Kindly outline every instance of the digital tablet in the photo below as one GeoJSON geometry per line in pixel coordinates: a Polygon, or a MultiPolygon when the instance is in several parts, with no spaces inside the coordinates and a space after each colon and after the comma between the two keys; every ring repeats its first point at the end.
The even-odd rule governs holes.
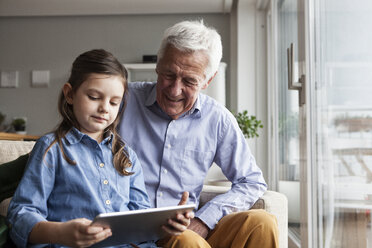
{"type": "Polygon", "coordinates": [[[153,208],[121,212],[105,213],[97,215],[95,219],[93,220],[92,225],[107,227],[111,228],[112,235],[106,239],[93,245],[92,247],[103,247],[134,243],[138,243],[151,240],[157,241],[166,235],[161,226],[167,223],[167,219],[175,217],[177,213],[184,213],[188,211],[192,211],[195,207],[195,204],[187,204],[189,205],[184,205],[168,207],[153,208]]]}

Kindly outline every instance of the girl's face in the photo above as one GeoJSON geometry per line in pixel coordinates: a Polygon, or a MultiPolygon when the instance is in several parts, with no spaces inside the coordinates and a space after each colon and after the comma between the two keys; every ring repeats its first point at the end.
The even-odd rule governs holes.
{"type": "Polygon", "coordinates": [[[80,131],[88,135],[99,142],[101,142],[103,138],[103,133],[104,129],[113,123],[117,116],[124,93],[123,77],[118,76],[114,76],[94,73],[89,76],[87,80],[82,83],[75,93],[73,92],[70,83],[65,83],[63,90],[64,94],[68,103],[73,105],[73,111],[76,119],[80,126],[80,131]]]}

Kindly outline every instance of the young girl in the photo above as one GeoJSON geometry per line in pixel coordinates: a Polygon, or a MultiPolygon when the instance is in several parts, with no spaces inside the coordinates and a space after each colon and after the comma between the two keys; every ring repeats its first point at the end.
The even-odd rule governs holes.
{"type": "MultiPolygon", "coordinates": [[[[98,242],[112,235],[110,229],[90,225],[93,218],[99,213],[149,208],[150,206],[144,183],[141,167],[136,155],[130,148],[126,146],[117,133],[116,128],[125,105],[125,97],[127,93],[127,72],[114,56],[104,50],[93,50],[84,53],[77,57],[73,64],[69,80],[63,87],[59,99],[58,108],[63,119],[55,131],[40,138],[36,143],[31,153],[25,173],[15,193],[8,210],[8,220],[11,225],[10,236],[17,246],[25,247],[31,244],[58,244],[62,246],[86,247],[98,242]]],[[[183,221],[184,226],[170,222],[174,230],[181,232],[189,225],[190,221],[183,221]]],[[[145,247],[156,247],[155,243],[150,241],[138,246],[145,247]]]]}

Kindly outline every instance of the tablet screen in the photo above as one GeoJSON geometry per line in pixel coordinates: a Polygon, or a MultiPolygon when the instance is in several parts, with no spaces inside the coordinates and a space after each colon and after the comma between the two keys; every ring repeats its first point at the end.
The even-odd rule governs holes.
{"type": "Polygon", "coordinates": [[[156,241],[160,239],[166,235],[161,226],[167,223],[167,219],[175,217],[177,213],[184,213],[188,211],[192,211],[195,207],[195,204],[187,204],[189,205],[184,205],[168,207],[154,208],[145,209],[121,212],[106,213],[97,215],[95,219],[93,220],[92,225],[96,225],[111,228],[112,236],[92,246],[93,247],[103,247],[142,242],[151,240],[156,241]]]}

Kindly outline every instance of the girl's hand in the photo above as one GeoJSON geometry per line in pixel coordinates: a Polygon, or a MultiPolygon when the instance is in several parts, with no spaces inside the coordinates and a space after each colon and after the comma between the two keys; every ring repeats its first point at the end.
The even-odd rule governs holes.
{"type": "Polygon", "coordinates": [[[111,229],[95,226],[90,225],[92,221],[84,218],[75,219],[65,222],[60,222],[42,221],[37,223],[33,228],[30,233],[28,241],[33,244],[41,244],[45,243],[58,244],[64,245],[72,247],[87,247],[92,245],[98,242],[103,240],[112,235],[111,229]]]}
{"type": "Polygon", "coordinates": [[[76,219],[66,222],[61,223],[58,231],[60,239],[59,245],[61,244],[73,247],[87,247],[92,245],[98,242],[103,240],[112,235],[111,230],[109,229],[104,229],[103,227],[95,226],[90,225],[92,221],[84,218],[79,218],[81,219],[76,219]]]}
{"type": "MultiPolygon", "coordinates": [[[[168,234],[173,235],[179,235],[186,230],[190,224],[192,218],[193,220],[194,216],[194,211],[190,211],[183,214],[177,214],[175,218],[173,219],[168,219],[167,225],[163,225],[162,227],[168,234]]],[[[182,205],[186,204],[189,196],[189,192],[183,192],[182,198],[181,199],[178,205],[182,205]]]]}

